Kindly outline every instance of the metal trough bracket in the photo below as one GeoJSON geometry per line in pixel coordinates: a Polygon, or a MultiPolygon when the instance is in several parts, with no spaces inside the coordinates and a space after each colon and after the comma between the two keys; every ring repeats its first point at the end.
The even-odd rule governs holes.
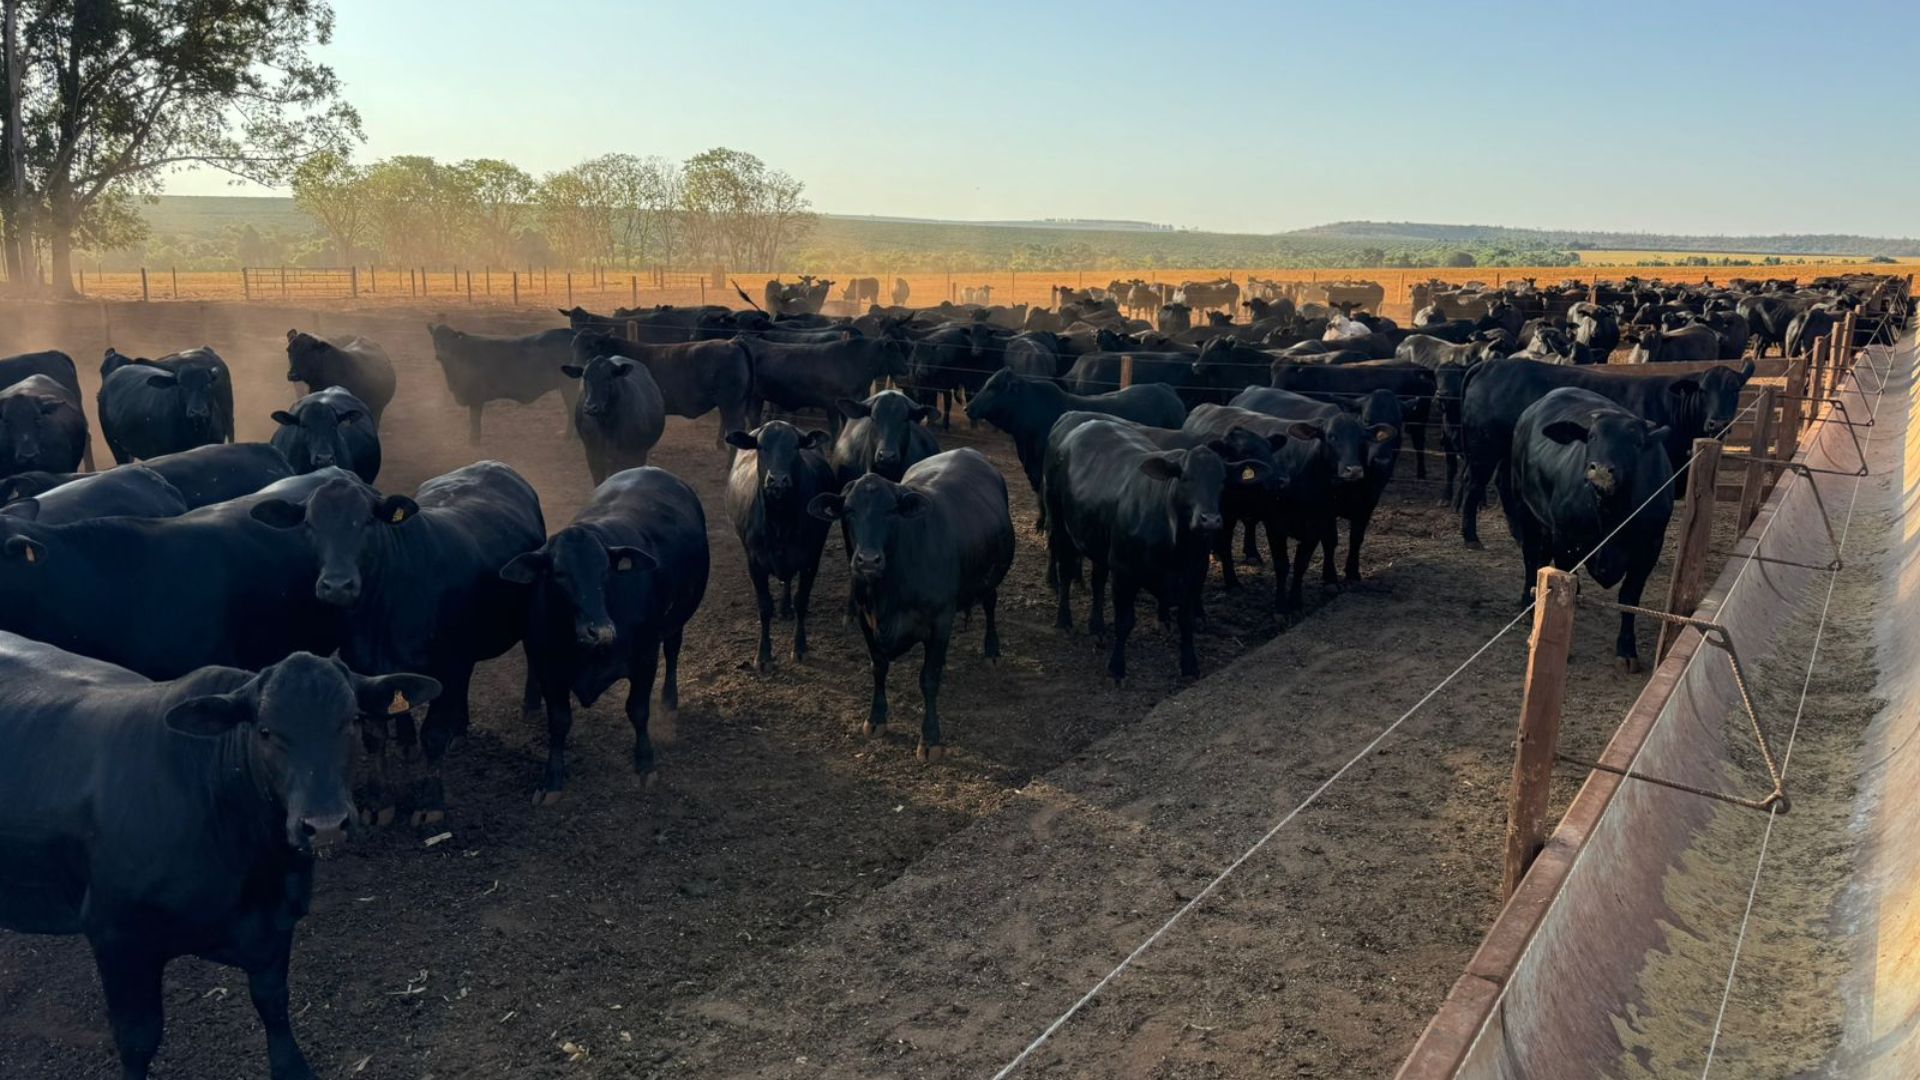
{"type": "Polygon", "coordinates": [[[1707,620],[1609,600],[1590,598],[1576,594],[1576,602],[1695,628],[1701,631],[1703,640],[1726,653],[1754,739],[1773,785],[1772,792],[1757,800],[1639,773],[1629,769],[1581,759],[1565,753],[1556,753],[1556,758],[1574,765],[1656,785],[1751,809],[1787,813],[1791,806],[1780,771],[1756,711],[1740,659],[1729,630],[1723,625],[1707,620]]]}

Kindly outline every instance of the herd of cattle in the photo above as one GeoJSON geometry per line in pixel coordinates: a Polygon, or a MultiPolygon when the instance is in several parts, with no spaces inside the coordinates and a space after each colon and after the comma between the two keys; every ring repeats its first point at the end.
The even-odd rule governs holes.
{"type": "MultiPolygon", "coordinates": [[[[1005,478],[973,448],[941,449],[953,406],[1007,433],[1037,501],[1060,628],[1073,629],[1072,587],[1089,585],[1088,630],[1109,636],[1108,675],[1122,681],[1140,592],[1175,629],[1180,673],[1198,675],[1194,635],[1210,565],[1236,584],[1235,531],[1247,561],[1261,561],[1256,530],[1266,527],[1279,613],[1296,614],[1314,554],[1333,585],[1339,521],[1349,525],[1344,577],[1360,576],[1365,533],[1407,438],[1424,477],[1426,430],[1438,426],[1450,497],[1461,454],[1460,527],[1471,546],[1485,484],[1494,482],[1527,568],[1586,560],[1595,579],[1634,604],[1658,556],[1690,444],[1733,423],[1753,346],[1797,348],[1881,279],[1728,285],[1470,289],[1431,295],[1407,329],[1371,313],[1190,286],[1160,302],[1155,325],[1127,317],[1113,292],[1061,290],[1057,308],[875,305],[858,319],[717,307],[565,312],[568,327],[513,338],[429,326],[434,354],[477,442],[486,404],[560,395],[597,487],[573,519],[551,533],[535,488],[503,463],[482,460],[425,482],[410,496],[379,491],[381,416],[397,394],[393,363],[374,341],[287,333],[288,380],[304,388],[266,444],[236,443],[232,371],[206,346],[151,360],[107,350],[94,414],[117,466],[96,472],[74,361],[55,351],[0,359],[0,833],[0,927],[90,939],[126,1075],[144,1076],[161,1037],[161,969],[172,956],[197,954],[246,969],[276,1078],[312,1076],[291,1034],[286,981],[293,926],[308,907],[315,845],[409,805],[416,825],[445,815],[440,768],[466,726],[474,666],[525,645],[524,708],[547,716],[549,755],[534,801],[553,802],[565,787],[572,708],[591,705],[624,677],[636,770],[651,770],[650,699],[661,666],[661,707],[674,714],[681,638],[709,586],[707,513],[692,486],[647,462],[670,417],[718,416],[716,438],[733,459],[724,497],[759,608],[758,669],[773,666],[775,612],[793,619],[792,656],[805,656],[811,591],[835,522],[849,566],[848,616],[868,646],[874,682],[866,733],[887,724],[889,666],[922,646],[920,758],[943,756],[938,694],[956,621],[980,608],[985,656],[998,656],[997,598],[1018,550],[1005,478]],[[1726,358],[1735,364],[1665,376],[1590,365],[1630,338],[1646,359],[1726,358]],[[405,785],[389,775],[389,744],[421,748],[424,768],[405,785]],[[366,789],[352,791],[356,749],[369,767],[366,789]],[[1193,307],[1227,308],[1191,326],[1193,307]]],[[[1617,655],[1636,661],[1632,616],[1623,616],[1617,655]]]]}

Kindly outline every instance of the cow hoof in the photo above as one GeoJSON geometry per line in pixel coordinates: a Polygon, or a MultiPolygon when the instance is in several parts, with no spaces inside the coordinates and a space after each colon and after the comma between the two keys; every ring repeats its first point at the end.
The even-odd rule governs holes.
{"type": "Polygon", "coordinates": [[[641,774],[641,785],[644,790],[652,791],[657,788],[659,781],[659,774],[657,770],[649,768],[641,774]]]}
{"type": "Polygon", "coordinates": [[[938,763],[944,760],[946,756],[946,747],[942,745],[929,746],[923,743],[916,748],[916,756],[918,760],[929,763],[938,763]]]}
{"type": "Polygon", "coordinates": [[[373,823],[376,827],[383,828],[391,826],[397,815],[397,811],[394,806],[388,805],[380,808],[374,815],[373,823]]]}
{"type": "Polygon", "coordinates": [[[563,793],[559,790],[552,790],[542,789],[535,792],[532,798],[532,804],[537,807],[554,805],[560,801],[563,793]]]}
{"type": "Polygon", "coordinates": [[[1628,674],[1636,674],[1642,672],[1643,668],[1640,659],[1636,657],[1615,657],[1615,670],[1628,674]]]}
{"type": "Polygon", "coordinates": [[[1464,542],[1464,547],[1468,550],[1478,551],[1486,549],[1484,543],[1478,540],[1470,540],[1464,542]]]}
{"type": "Polygon", "coordinates": [[[415,828],[422,828],[426,826],[441,823],[445,816],[445,811],[441,809],[415,810],[410,817],[410,823],[415,828]]]}

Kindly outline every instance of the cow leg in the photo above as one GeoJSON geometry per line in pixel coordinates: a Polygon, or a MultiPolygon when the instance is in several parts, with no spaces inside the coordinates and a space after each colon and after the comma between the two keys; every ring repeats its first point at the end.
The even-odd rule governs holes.
{"type": "MultiPolygon", "coordinates": [[[[1109,674],[1117,685],[1123,685],[1126,677],[1125,651],[1128,638],[1136,622],[1135,604],[1139,585],[1129,575],[1122,573],[1114,575],[1114,608],[1113,639],[1109,662],[1109,674]]],[[[1096,576],[1101,573],[1096,568],[1096,576]]]]}
{"type": "Polygon", "coordinates": [[[250,996],[265,1031],[268,1044],[268,1056],[272,1080],[312,1080],[314,1075],[295,1039],[290,1024],[288,977],[292,933],[287,932],[274,945],[273,954],[265,965],[247,971],[250,996]]]}
{"type": "Polygon", "coordinates": [[[164,961],[141,950],[100,946],[95,943],[95,958],[115,1043],[121,1062],[123,1080],[145,1080],[161,1040],[164,1022],[162,988],[164,961]]]}
{"type": "Polygon", "coordinates": [[[1245,524],[1245,532],[1243,540],[1241,561],[1245,564],[1251,566],[1260,566],[1264,564],[1259,548],[1257,535],[1260,523],[1257,518],[1248,518],[1245,524]]]}
{"type": "Polygon", "coordinates": [[[1201,613],[1197,593],[1182,600],[1175,608],[1175,619],[1179,637],[1179,666],[1182,679],[1197,679],[1199,674],[1197,653],[1195,643],[1195,626],[1201,613]]]}
{"type": "Polygon", "coordinates": [[[937,701],[945,666],[951,631],[951,622],[948,618],[925,643],[920,678],[924,707],[921,737],[915,754],[921,761],[936,762],[945,758],[945,748],[941,743],[941,734],[937,709],[937,701]]]}
{"type": "Polygon", "coordinates": [[[1426,464],[1426,455],[1427,425],[1423,423],[1408,424],[1410,440],[1413,448],[1415,463],[1415,473],[1416,479],[1427,479],[1426,464]]]}
{"type": "Polygon", "coordinates": [[[1360,577],[1360,552],[1370,520],[1372,507],[1358,511],[1349,524],[1349,530],[1345,577],[1347,581],[1358,581],[1360,577]]]}
{"type": "MultiPolygon", "coordinates": [[[[1090,587],[1090,612],[1088,624],[1089,634],[1097,638],[1106,634],[1108,629],[1104,610],[1109,574],[1107,563],[1095,562],[1092,567],[1090,587]]],[[[1116,600],[1116,616],[1118,610],[1116,600]]]]}
{"type": "Polygon", "coordinates": [[[798,591],[794,609],[794,633],[793,646],[795,663],[802,662],[807,650],[806,624],[810,607],[811,596],[820,558],[820,552],[816,551],[800,571],[798,591]]]}
{"type": "Polygon", "coordinates": [[[1232,549],[1232,540],[1237,522],[1230,522],[1216,534],[1213,546],[1213,556],[1221,565],[1223,587],[1228,590],[1236,590],[1239,586],[1232,549]]]}
{"type": "Polygon", "coordinates": [[[774,607],[766,569],[757,563],[749,564],[749,573],[757,603],[760,631],[755,667],[757,671],[766,672],[774,663],[770,631],[774,607]]]}
{"type": "Polygon", "coordinates": [[[869,716],[862,729],[862,734],[871,737],[885,728],[889,711],[886,692],[886,683],[891,661],[874,641],[869,631],[866,635],[871,659],[873,689],[869,716]]]}
{"type": "Polygon", "coordinates": [[[780,616],[784,619],[790,619],[794,617],[795,613],[793,602],[793,581],[791,577],[782,578],[782,594],[779,611],[780,616]]]}
{"type": "Polygon", "coordinates": [[[1467,475],[1461,493],[1460,511],[1461,519],[1461,534],[1466,547],[1477,550],[1483,548],[1478,532],[1477,521],[1480,508],[1484,500],[1486,487],[1499,466],[1499,461],[1477,456],[1470,456],[1467,465],[1467,475]]]}
{"type": "Polygon", "coordinates": [[[1445,476],[1442,499],[1443,503],[1450,506],[1454,504],[1455,498],[1456,480],[1459,463],[1459,457],[1450,440],[1443,447],[1445,476]]]}
{"type": "Polygon", "coordinates": [[[1334,563],[1338,541],[1338,517],[1330,516],[1327,520],[1316,545],[1322,553],[1322,565],[1323,569],[1322,580],[1323,587],[1336,587],[1339,580],[1335,572],[1334,563]]]}
{"type": "MultiPolygon", "coordinates": [[[[1629,612],[1622,612],[1619,632],[1616,643],[1616,666],[1619,670],[1630,673],[1638,673],[1644,669],[1638,653],[1635,629],[1635,616],[1629,612]]],[[[1652,568],[1650,563],[1644,566],[1636,565],[1630,567],[1619,588],[1619,600],[1624,605],[1638,606],[1641,602],[1643,591],[1652,568]]]]}
{"type": "Polygon", "coordinates": [[[85,472],[95,472],[96,468],[91,433],[89,432],[83,444],[82,464],[85,472]]]}
{"type": "Polygon", "coordinates": [[[548,754],[542,786],[533,796],[534,805],[551,805],[560,799],[567,775],[566,746],[573,722],[572,705],[569,688],[562,684],[543,691],[548,737],[548,754]]]}
{"type": "Polygon", "coordinates": [[[987,591],[982,598],[981,605],[984,613],[985,633],[983,644],[983,656],[990,660],[996,660],[1000,654],[1000,645],[997,627],[997,589],[987,591]]]}
{"type": "Polygon", "coordinates": [[[650,775],[654,767],[654,753],[648,730],[651,712],[651,701],[662,643],[651,635],[640,635],[633,644],[629,661],[629,688],[624,710],[634,733],[632,761],[635,772],[651,781],[650,775]]]}
{"type": "Polygon", "coordinates": [[[390,718],[382,717],[375,719],[364,719],[361,725],[361,741],[367,764],[367,798],[361,802],[361,824],[382,826],[390,825],[395,814],[395,801],[389,767],[390,718]]]}
{"type": "Polygon", "coordinates": [[[1303,584],[1305,574],[1310,566],[1317,545],[1307,538],[1295,538],[1295,547],[1288,600],[1288,610],[1298,613],[1304,610],[1303,584]]]}
{"type": "Polygon", "coordinates": [[[428,708],[427,717],[419,729],[426,773],[411,820],[415,827],[441,822],[445,815],[445,795],[443,769],[446,752],[454,740],[466,734],[469,723],[469,688],[472,666],[446,672],[441,678],[442,693],[428,708]]]}
{"type": "Polygon", "coordinates": [[[574,428],[573,419],[580,394],[580,383],[574,379],[563,378],[558,387],[563,406],[560,428],[558,433],[562,438],[573,434],[574,428]]]}
{"type": "Polygon", "coordinates": [[[663,712],[659,741],[669,744],[675,741],[680,708],[678,688],[678,661],[683,642],[683,632],[677,629],[663,639],[664,673],[661,694],[661,701],[663,712]]]}
{"type": "Polygon", "coordinates": [[[1080,554],[1069,539],[1064,536],[1064,529],[1057,528],[1049,533],[1049,575],[1057,597],[1056,628],[1071,633],[1074,628],[1070,605],[1070,586],[1080,575],[1080,554]]]}
{"type": "Polygon", "coordinates": [[[482,437],[482,405],[472,405],[468,407],[469,417],[469,439],[470,445],[479,445],[482,437]]]}

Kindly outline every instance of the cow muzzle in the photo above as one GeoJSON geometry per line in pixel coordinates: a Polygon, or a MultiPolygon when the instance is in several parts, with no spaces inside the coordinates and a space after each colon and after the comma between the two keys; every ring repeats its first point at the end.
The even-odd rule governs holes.
{"type": "Polygon", "coordinates": [[[344,841],[353,821],[354,816],[351,810],[301,816],[298,825],[295,846],[303,850],[329,847],[344,841]]]}
{"type": "Polygon", "coordinates": [[[315,452],[310,457],[311,463],[315,469],[331,467],[336,464],[336,457],[330,452],[315,452]]]}
{"type": "Polygon", "coordinates": [[[1586,472],[1586,477],[1589,484],[1602,495],[1610,495],[1615,491],[1617,484],[1617,479],[1613,470],[1609,467],[1598,465],[1588,465],[1586,472]]]}
{"type": "Polygon", "coordinates": [[[775,500],[783,500],[793,492],[794,483],[791,476],[768,474],[763,482],[763,490],[768,499],[775,500]]]}
{"type": "Polygon", "coordinates": [[[1340,468],[1338,474],[1338,480],[1350,483],[1363,480],[1366,474],[1364,466],[1358,465],[1347,465],[1340,468]]]}
{"type": "Polygon", "coordinates": [[[576,636],[579,643],[586,648],[599,649],[613,646],[616,636],[616,630],[612,623],[606,620],[576,623],[576,636]]]}
{"type": "Polygon", "coordinates": [[[886,560],[884,555],[876,552],[856,551],[851,560],[851,572],[856,577],[869,580],[877,578],[884,574],[886,567],[886,560]]]}
{"type": "Polygon", "coordinates": [[[356,602],[361,592],[361,581],[356,577],[343,577],[323,575],[316,580],[315,595],[321,602],[341,607],[349,606],[356,602]]]}
{"type": "Polygon", "coordinates": [[[1215,513],[1200,512],[1195,514],[1193,520],[1193,526],[1196,530],[1204,532],[1218,532],[1223,526],[1223,518],[1221,514],[1215,513]]]}

